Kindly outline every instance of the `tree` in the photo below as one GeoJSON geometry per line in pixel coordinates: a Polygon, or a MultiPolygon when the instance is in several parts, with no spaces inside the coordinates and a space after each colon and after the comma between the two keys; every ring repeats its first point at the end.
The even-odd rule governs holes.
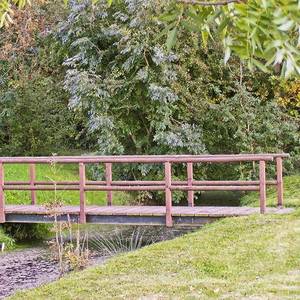
{"type": "MultiPolygon", "coordinates": [[[[64,64],[66,68],[65,86],[70,94],[70,106],[73,110],[86,115],[88,132],[94,144],[94,150],[101,154],[152,154],[181,153],[200,154],[204,152],[215,153],[226,153],[272,151],[288,148],[290,144],[296,143],[292,136],[297,130],[297,126],[282,114],[273,100],[273,90],[267,76],[261,72],[251,73],[240,62],[237,58],[233,58],[226,66],[222,63],[222,46],[214,40],[205,47],[198,33],[179,31],[178,37],[182,42],[175,45],[172,50],[168,51],[163,37],[158,38],[159,34],[164,26],[159,19],[154,17],[164,11],[165,5],[160,0],[144,1],[121,3],[110,7],[102,3],[93,8],[85,4],[72,3],[69,17],[62,25],[57,35],[65,44],[69,51],[64,64]],[[249,130],[244,130],[244,123],[254,119],[249,130]],[[284,120],[288,126],[282,126],[278,119],[284,120]],[[267,114],[274,114],[274,118],[267,118],[267,114]],[[225,122],[223,117],[227,115],[229,119],[225,122]],[[233,135],[238,129],[240,134],[233,135]]],[[[147,174],[149,166],[143,166],[139,173],[147,174]]]]}
{"type": "MultiPolygon", "coordinates": [[[[211,31],[218,31],[219,35],[219,39],[223,42],[225,51],[224,60],[226,64],[232,53],[236,54],[242,59],[247,62],[249,69],[258,68],[266,72],[271,72],[274,68],[286,77],[300,75],[300,53],[299,49],[300,39],[300,5],[298,0],[233,0],[211,1],[189,0],[168,0],[169,5],[166,12],[162,13],[160,18],[166,25],[161,34],[167,34],[166,42],[169,49],[173,48],[176,43],[181,43],[177,38],[179,30],[189,30],[201,34],[204,44],[207,44],[209,38],[213,36],[211,31]]],[[[13,10],[11,6],[16,5],[22,9],[30,0],[2,0],[0,7],[0,26],[13,22],[12,17],[13,10]]],[[[91,4],[107,2],[110,6],[114,0],[92,0],[91,4]]],[[[135,1],[126,1],[129,3],[135,1]]]]}

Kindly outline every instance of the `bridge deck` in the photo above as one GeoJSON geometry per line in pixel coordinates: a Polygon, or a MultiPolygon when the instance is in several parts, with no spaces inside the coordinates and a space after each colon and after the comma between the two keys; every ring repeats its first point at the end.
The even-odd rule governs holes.
{"type": "MultiPolygon", "coordinates": [[[[158,225],[165,224],[166,206],[86,206],[86,213],[87,223],[110,224],[132,224],[136,225],[141,224],[158,225]]],[[[78,222],[80,210],[79,206],[65,206],[57,208],[55,212],[45,206],[31,205],[5,205],[6,222],[35,223],[49,223],[53,221],[55,213],[57,216],[58,220],[68,220],[68,214],[71,222],[78,222]]],[[[201,206],[194,207],[178,206],[172,207],[172,215],[175,224],[190,225],[195,225],[209,222],[218,218],[240,216],[245,216],[259,213],[259,208],[247,207],[223,207],[201,206]]],[[[276,208],[267,208],[266,213],[273,214],[284,214],[292,212],[292,209],[284,208],[280,209],[276,208]]]]}

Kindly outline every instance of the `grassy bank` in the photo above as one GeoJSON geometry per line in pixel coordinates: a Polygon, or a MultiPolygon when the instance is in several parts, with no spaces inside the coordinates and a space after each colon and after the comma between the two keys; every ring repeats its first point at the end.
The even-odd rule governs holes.
{"type": "MultiPolygon", "coordinates": [[[[78,169],[78,165],[48,165],[36,165],[36,176],[38,181],[79,181],[78,169]]],[[[38,204],[44,204],[56,199],[65,204],[72,205],[79,205],[79,191],[37,191],[37,196],[38,204]]],[[[28,165],[5,165],[5,181],[29,181],[28,169],[28,165]]],[[[7,204],[30,204],[30,192],[24,191],[7,191],[5,194],[7,204]]],[[[102,205],[106,204],[106,193],[99,191],[86,192],[87,196],[87,205],[102,205]]],[[[114,192],[113,202],[117,205],[122,205],[129,201],[129,195],[124,193],[114,192]]]]}
{"type": "MultiPolygon", "coordinates": [[[[111,259],[104,265],[87,269],[81,272],[70,274],[60,280],[37,289],[18,293],[10,299],[142,299],[216,299],[300,299],[300,202],[297,189],[299,185],[298,177],[290,177],[285,179],[285,200],[287,205],[295,207],[295,213],[288,215],[255,215],[247,217],[229,218],[207,225],[198,231],[173,240],[151,245],[137,251],[117,256],[111,259]]],[[[257,205],[257,196],[254,192],[243,199],[243,204],[257,205]]],[[[272,188],[268,193],[269,201],[275,203],[276,195],[272,188]]]]}
{"type": "MultiPolygon", "coordinates": [[[[292,176],[288,176],[284,177],[284,206],[289,207],[300,207],[300,175],[294,175],[292,176]]],[[[256,192],[252,192],[241,198],[241,206],[259,206],[259,194],[256,192]]],[[[267,206],[277,206],[277,195],[275,187],[271,187],[267,189],[267,206]]]]}
{"type": "Polygon", "coordinates": [[[300,297],[300,213],[287,216],[255,216],[227,219],[208,225],[196,232],[173,240],[152,245],[138,251],[115,257],[102,266],[91,268],[79,273],[74,273],[56,282],[34,290],[16,294],[12,299],[110,299],[114,298],[139,299],[144,296],[148,299],[165,299],[174,298],[178,299],[211,298],[239,299],[243,297],[259,297],[256,299],[281,299],[289,297],[300,297]]]}

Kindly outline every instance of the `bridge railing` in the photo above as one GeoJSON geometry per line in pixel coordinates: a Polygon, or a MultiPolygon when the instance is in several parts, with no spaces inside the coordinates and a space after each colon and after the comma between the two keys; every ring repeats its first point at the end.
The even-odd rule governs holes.
{"type": "Polygon", "coordinates": [[[260,212],[265,214],[266,208],[266,189],[267,185],[272,185],[276,186],[277,192],[277,205],[282,208],[283,201],[282,160],[289,154],[239,154],[237,155],[154,155],[112,156],[64,156],[42,157],[0,157],[0,223],[5,223],[5,202],[4,195],[6,190],[30,191],[31,195],[31,205],[37,204],[36,191],[43,190],[72,190],[79,191],[80,213],[80,223],[86,223],[86,191],[107,191],[107,205],[112,205],[112,191],[165,191],[166,221],[166,226],[172,226],[172,191],[187,191],[188,195],[188,205],[194,207],[194,191],[214,191],[218,190],[243,191],[259,191],[260,197],[260,212]],[[193,175],[193,164],[198,163],[239,163],[242,162],[259,162],[259,176],[258,180],[249,180],[245,181],[237,180],[207,181],[195,180],[193,175]],[[164,164],[164,180],[148,181],[142,181],[138,180],[132,181],[127,181],[113,180],[112,173],[113,164],[119,164],[122,163],[135,163],[164,164]],[[36,172],[35,168],[36,164],[78,164],[79,170],[79,181],[60,181],[56,182],[36,180],[36,172]],[[29,164],[29,181],[4,181],[4,164],[29,164]],[[86,179],[86,164],[105,164],[105,181],[91,181],[86,179]],[[187,166],[187,180],[183,181],[176,181],[172,180],[172,164],[184,162],[187,166]],[[266,180],[266,162],[276,160],[276,180],[266,180]]]}

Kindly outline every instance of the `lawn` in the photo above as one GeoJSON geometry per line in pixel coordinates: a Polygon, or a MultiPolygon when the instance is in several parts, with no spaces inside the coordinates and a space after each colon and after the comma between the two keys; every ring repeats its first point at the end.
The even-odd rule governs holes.
{"type": "MultiPolygon", "coordinates": [[[[39,181],[79,181],[78,169],[78,166],[72,164],[58,165],[60,164],[52,165],[41,164],[36,166],[36,176],[39,181]]],[[[72,205],[79,205],[79,191],[37,191],[37,204],[44,204],[54,200],[58,200],[65,204],[72,205]]],[[[28,165],[21,165],[7,164],[4,169],[5,177],[5,181],[29,181],[29,176],[28,165]]],[[[6,204],[30,204],[30,191],[6,191],[5,196],[6,204]]],[[[92,191],[86,193],[87,197],[87,205],[106,205],[106,192],[100,191],[92,191]]],[[[120,192],[114,192],[113,203],[117,205],[122,205],[128,202],[130,197],[128,194],[120,192]]]]}
{"type": "MultiPolygon", "coordinates": [[[[299,180],[295,177],[285,178],[286,202],[289,206],[295,207],[295,213],[287,215],[256,215],[245,217],[223,219],[212,224],[205,225],[202,229],[173,240],[154,244],[133,252],[113,257],[103,265],[72,273],[58,281],[32,290],[17,293],[10,299],[300,299],[300,201],[298,195],[299,180]]],[[[252,205],[257,205],[257,195],[253,192],[242,200],[252,205]]],[[[269,200],[275,203],[276,196],[272,189],[268,192],[269,200]]]]}

